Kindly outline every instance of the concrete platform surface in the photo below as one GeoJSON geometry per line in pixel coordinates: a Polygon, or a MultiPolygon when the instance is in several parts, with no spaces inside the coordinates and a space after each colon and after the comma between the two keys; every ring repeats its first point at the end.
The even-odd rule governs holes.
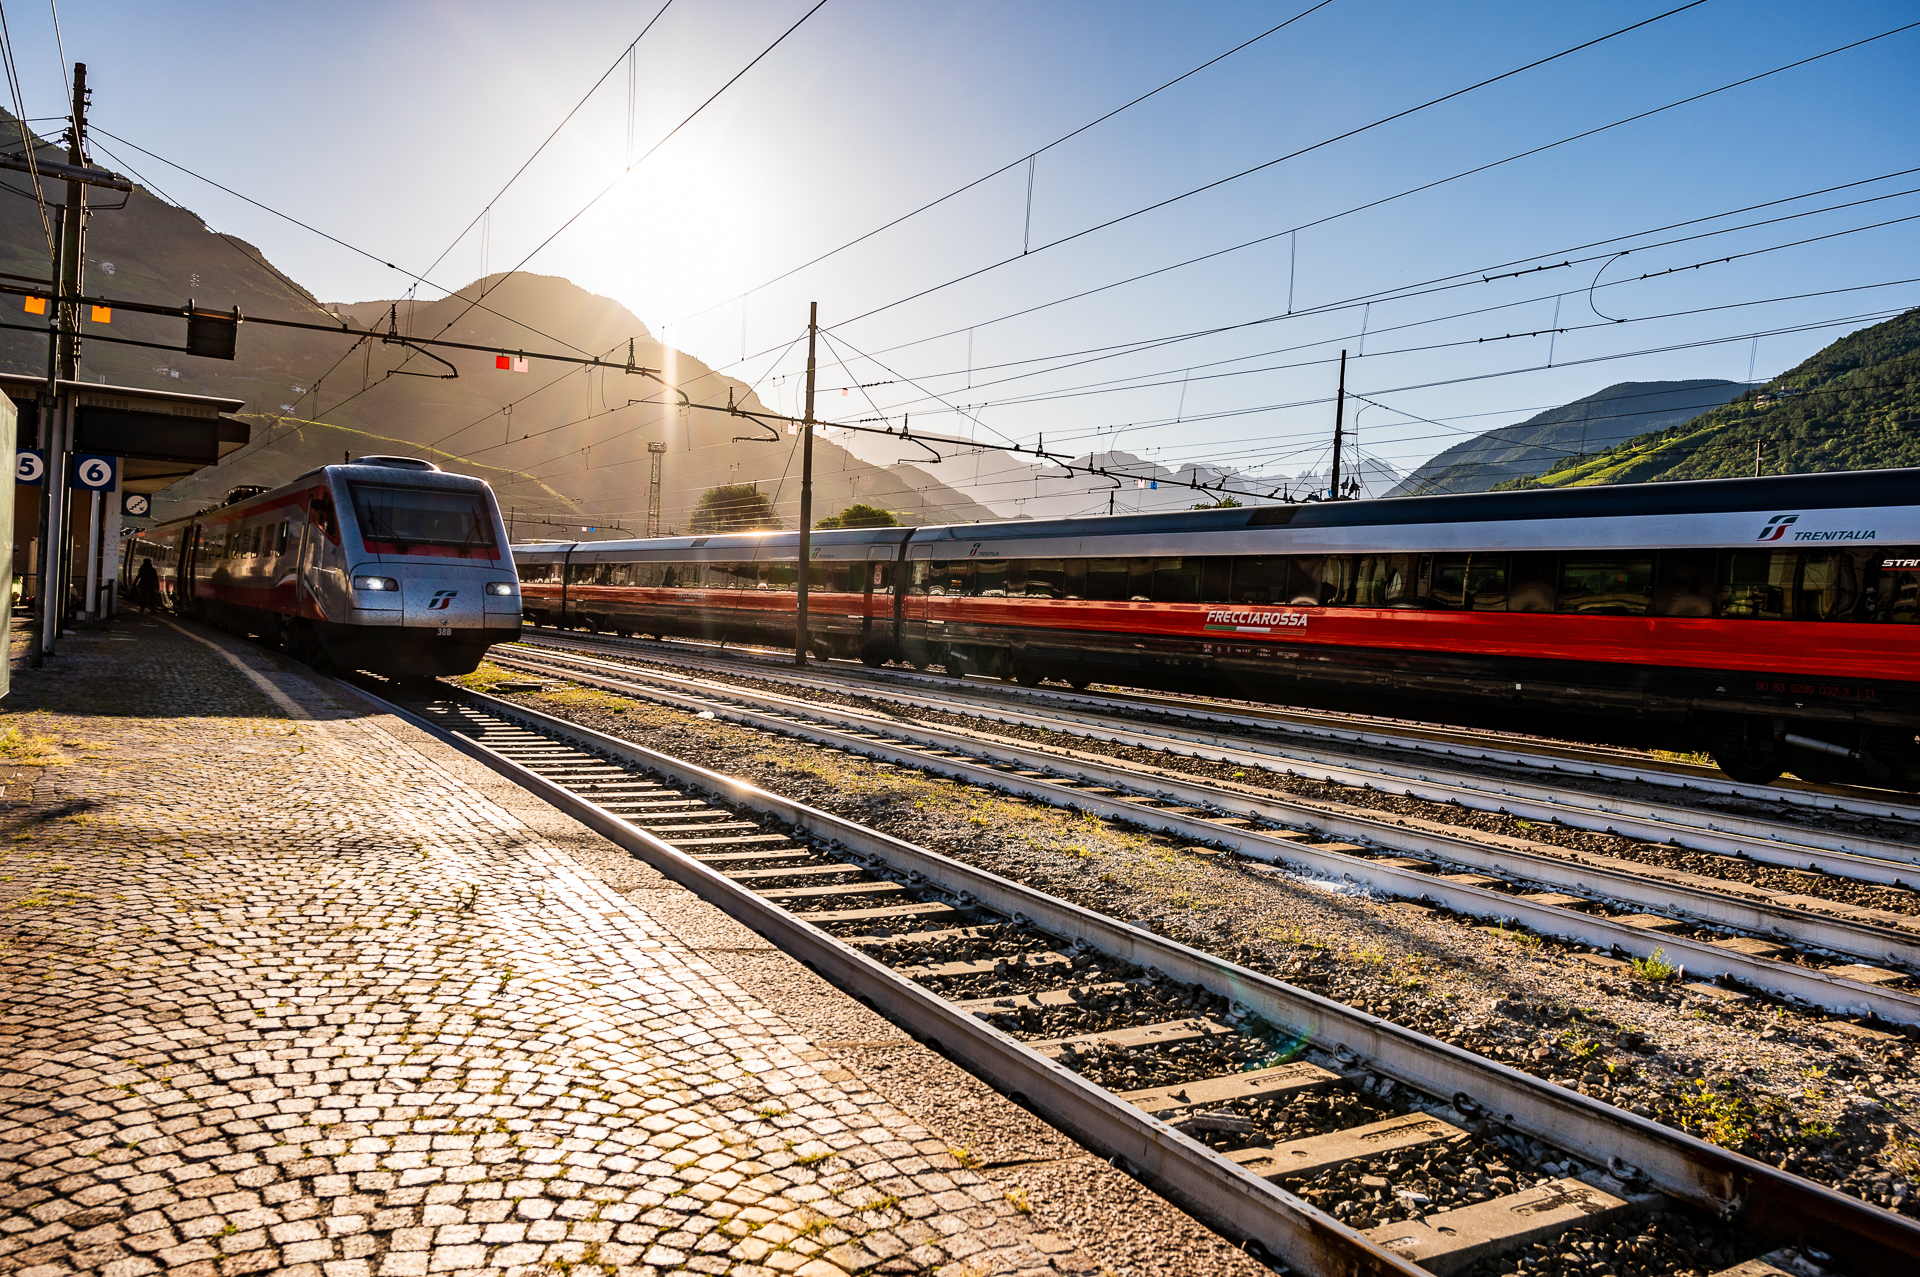
{"type": "Polygon", "coordinates": [[[68,1273],[413,1277],[447,1274],[865,1273],[1260,1273],[1260,1265],[643,865],[447,747],[264,650],[168,618],[135,617],[70,640],[44,671],[19,668],[0,723],[0,1272],[49,1277],[68,1273]]]}

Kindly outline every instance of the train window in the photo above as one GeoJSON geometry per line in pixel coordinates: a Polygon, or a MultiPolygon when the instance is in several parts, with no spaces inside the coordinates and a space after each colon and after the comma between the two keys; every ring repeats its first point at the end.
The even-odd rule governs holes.
{"type": "Polygon", "coordinates": [[[1152,560],[1150,594],[1153,602],[1193,603],[1202,601],[1203,569],[1204,560],[1196,557],[1170,557],[1152,560]]]}
{"type": "Polygon", "coordinates": [[[1779,619],[1792,616],[1794,609],[1792,598],[1800,554],[1795,551],[1743,550],[1728,552],[1723,556],[1716,601],[1716,614],[1724,618],[1779,619]]]}
{"type": "Polygon", "coordinates": [[[1441,609],[1463,609],[1470,606],[1471,598],[1467,583],[1467,577],[1471,559],[1471,555],[1435,555],[1430,561],[1427,596],[1429,606],[1441,609]]]}
{"type": "Polygon", "coordinates": [[[633,585],[635,565],[630,563],[610,564],[609,584],[623,587],[633,585]]]}
{"type": "Polygon", "coordinates": [[[1350,602],[1353,561],[1349,556],[1304,556],[1294,560],[1290,576],[1291,606],[1328,606],[1350,602]]]}
{"type": "Polygon", "coordinates": [[[761,564],[760,581],[766,589],[784,592],[797,592],[797,562],[769,562],[761,564]]]}
{"type": "Polygon", "coordinates": [[[1233,559],[1213,555],[1203,560],[1201,592],[1201,601],[1211,603],[1223,603],[1229,601],[1233,559]]]}
{"type": "Polygon", "coordinates": [[[1065,560],[1029,560],[1026,565],[1026,576],[1024,592],[1026,597],[1059,599],[1067,596],[1067,574],[1065,560]]]}
{"type": "Polygon", "coordinates": [[[1486,611],[1506,611],[1508,599],[1508,557],[1504,554],[1433,555],[1428,572],[1427,605],[1435,608],[1486,611]]]}
{"type": "Polygon", "coordinates": [[[1227,601],[1242,604],[1266,605],[1290,602],[1294,560],[1283,556],[1247,556],[1232,559],[1231,579],[1227,601]]]}
{"type": "Polygon", "coordinates": [[[1660,616],[1683,617],[1709,617],[1713,615],[1717,552],[1697,550],[1669,550],[1660,553],[1653,600],[1653,614],[1660,616]]]}
{"type": "Polygon", "coordinates": [[[681,564],[666,564],[661,567],[660,587],[665,588],[688,588],[698,581],[697,574],[690,581],[688,570],[689,565],[681,564]]]}
{"type": "Polygon", "coordinates": [[[373,552],[385,552],[382,547],[393,546],[393,552],[406,553],[410,547],[431,546],[462,550],[494,548],[493,515],[484,492],[461,490],[406,487],[355,483],[349,486],[363,536],[373,552]]]}
{"type": "Polygon", "coordinates": [[[1477,611],[1505,611],[1508,604],[1508,556],[1504,554],[1474,554],[1471,558],[1467,575],[1467,592],[1470,609],[1477,611]]]}
{"type": "Polygon", "coordinates": [[[1128,561],[1123,559],[1091,559],[1086,561],[1086,586],[1085,597],[1092,600],[1111,601],[1120,601],[1128,598],[1128,561]]]}
{"type": "Polygon", "coordinates": [[[1353,602],[1359,606],[1386,607],[1412,607],[1418,605],[1415,574],[1417,556],[1409,554],[1366,555],[1359,559],[1352,587],[1353,602]]]}
{"type": "Polygon", "coordinates": [[[933,576],[931,565],[923,560],[911,561],[906,593],[910,595],[924,595],[928,593],[929,580],[933,576]]]}
{"type": "Polygon", "coordinates": [[[548,582],[556,579],[555,565],[551,563],[529,563],[518,565],[519,578],[524,582],[548,582]]]}
{"type": "Polygon", "coordinates": [[[1141,557],[1128,560],[1129,569],[1128,600],[1133,601],[1152,601],[1152,576],[1156,560],[1141,557]]]}
{"type": "Polygon", "coordinates": [[[962,560],[949,562],[936,562],[929,577],[927,593],[937,596],[963,596],[967,594],[973,565],[970,561],[962,560]]]}
{"type": "Polygon", "coordinates": [[[566,570],[566,579],[568,584],[584,584],[590,581],[593,565],[587,564],[568,564],[566,570]]]}
{"type": "Polygon", "coordinates": [[[1560,612],[1601,615],[1646,615],[1652,598],[1652,557],[1568,555],[1562,561],[1556,610],[1560,612]]]}
{"type": "Polygon", "coordinates": [[[975,562],[970,593],[977,596],[990,597],[1005,597],[1007,593],[1009,563],[1004,560],[983,560],[975,562]]]}
{"type": "Polygon", "coordinates": [[[1512,555],[1507,610],[1511,612],[1546,613],[1555,611],[1558,571],[1557,556],[1551,553],[1532,552],[1512,555]]]}
{"type": "Polygon", "coordinates": [[[1856,556],[1851,550],[1807,551],[1802,561],[1800,582],[1795,601],[1795,620],[1853,620],[1861,597],[1856,556]]]}
{"type": "Polygon", "coordinates": [[[1066,597],[1070,599],[1082,599],[1086,597],[1087,560],[1083,559],[1066,560],[1066,597]]]}
{"type": "Polygon", "coordinates": [[[290,536],[291,520],[284,520],[280,523],[278,531],[276,553],[283,555],[287,552],[290,536]]]}

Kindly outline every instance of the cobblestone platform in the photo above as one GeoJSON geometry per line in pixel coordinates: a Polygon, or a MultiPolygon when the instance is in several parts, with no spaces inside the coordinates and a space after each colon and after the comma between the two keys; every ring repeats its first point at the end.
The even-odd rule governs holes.
{"type": "Polygon", "coordinates": [[[137,619],[73,640],[46,671],[18,670],[0,727],[0,1272],[215,1277],[267,1271],[321,1277],[526,1273],[941,1273],[1260,1272],[1221,1241],[784,959],[751,933],[449,749],[256,648],[167,621],[137,619]]]}

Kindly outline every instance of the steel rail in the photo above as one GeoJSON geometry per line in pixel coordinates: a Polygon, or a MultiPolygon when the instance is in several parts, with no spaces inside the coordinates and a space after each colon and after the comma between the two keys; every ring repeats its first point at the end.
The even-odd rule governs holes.
{"type": "MultiPolygon", "coordinates": [[[[496,663],[556,676],[770,730],[944,772],[1060,807],[1072,807],[1232,849],[1242,855],[1345,880],[1397,897],[1432,901],[1469,915],[1515,921],[1534,931],[1642,956],[1662,950],[1692,973],[1727,980],[1846,1015],[1873,1015],[1903,1023],[1920,1023],[1920,996],[1629,924],[1442,878],[1435,873],[1311,846],[1276,834],[1218,824],[1219,817],[1151,807],[1075,788],[1058,781],[1012,773],[965,756],[966,752],[995,758],[1004,766],[1066,770],[1102,786],[1151,791],[1157,797],[1284,824],[1335,839],[1360,840],[1405,855],[1494,868],[1551,886],[1630,900],[1641,908],[1688,912],[1715,927],[1782,936],[1845,954],[1920,964],[1920,936],[1807,914],[1755,900],[1665,884],[1652,891],[1647,880],[1567,859],[1504,850],[1383,820],[1332,813],[1309,805],[1205,784],[1100,758],[1054,751],[728,687],[719,696],[630,683],[495,655],[496,663]],[[829,715],[859,723],[855,733],[806,721],[829,715]],[[780,710],[756,709],[723,697],[777,704],[780,710]],[[957,751],[962,757],[929,756],[926,749],[957,751]],[[894,746],[886,736],[914,743],[894,746]]],[[[659,673],[657,680],[693,681],[659,673]]]]}
{"type": "MultiPolygon", "coordinates": [[[[1609,833],[1792,868],[1805,868],[1883,885],[1908,886],[1920,882],[1920,845],[1747,817],[1456,772],[1447,772],[1276,745],[1253,739],[1165,725],[1116,724],[1112,716],[1070,708],[1035,709],[1009,706],[996,698],[949,687],[939,695],[890,687],[849,689],[841,679],[789,672],[764,676],[784,683],[942,712],[958,713],[1030,728],[1272,770],[1284,770],[1337,784],[1374,789],[1395,788],[1422,800],[1609,833]]],[[[511,645],[520,648],[601,651],[587,644],[578,649],[544,640],[511,645]]],[[[727,671],[725,662],[686,662],[709,671],[727,671]]],[[[607,662],[609,669],[633,668],[607,662]]]]}
{"type": "MultiPolygon", "coordinates": [[[[1891,792],[1853,790],[1844,796],[1798,785],[1748,785],[1730,780],[1713,769],[1647,759],[1630,763],[1609,761],[1617,752],[1597,747],[1530,741],[1524,745],[1502,746],[1466,729],[1410,724],[1390,729],[1339,725],[1325,715],[1278,706],[1256,708],[1197,696],[1185,697],[1134,689],[1098,694],[1050,688],[1028,688],[975,676],[959,679],[894,668],[874,669],[846,662],[814,665],[855,682],[892,682],[931,687],[964,686],[977,693],[1101,710],[1129,709],[1265,731],[1281,732],[1544,772],[1631,782],[1818,812],[1833,812],[1920,824],[1920,803],[1891,792]]],[[[679,656],[703,652],[702,645],[676,640],[613,639],[596,635],[608,644],[640,650],[656,649],[679,656]]],[[[730,657],[708,654],[699,658],[727,664],[744,663],[791,670],[791,662],[749,649],[733,648],[730,657]]],[[[532,627],[539,637],[581,637],[548,627],[532,627]]]]}
{"type": "MultiPolygon", "coordinates": [[[[1606,1166],[1627,1183],[1645,1185],[1789,1243],[1815,1239],[1822,1250],[1856,1271],[1899,1270],[1920,1260],[1919,1223],[1339,1003],[741,781],[527,707],[468,691],[462,698],[483,711],[780,820],[958,896],[963,893],[1007,917],[1026,916],[1042,929],[1204,988],[1277,1026],[1429,1096],[1449,1097],[1468,1125],[1507,1128],[1606,1166]]],[[[409,721],[545,798],[861,996],[918,1037],[945,1049],[1091,1146],[1126,1158],[1148,1181],[1230,1236],[1252,1237],[1286,1263],[1320,1277],[1388,1273],[1412,1277],[1425,1271],[1041,1055],[581,797],[493,751],[362,691],[376,707],[409,721]]]]}

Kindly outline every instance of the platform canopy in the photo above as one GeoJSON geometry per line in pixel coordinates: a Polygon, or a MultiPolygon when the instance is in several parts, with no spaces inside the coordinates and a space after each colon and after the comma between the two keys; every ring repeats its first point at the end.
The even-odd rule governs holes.
{"type": "MultiPolygon", "coordinates": [[[[244,405],[242,400],[74,381],[60,381],[59,393],[74,395],[76,419],[72,451],[122,457],[119,491],[150,494],[212,465],[248,443],[250,424],[230,416],[244,405]]],[[[19,413],[18,447],[24,450],[40,445],[39,412],[46,379],[0,373],[0,390],[12,399],[19,413]]]]}

